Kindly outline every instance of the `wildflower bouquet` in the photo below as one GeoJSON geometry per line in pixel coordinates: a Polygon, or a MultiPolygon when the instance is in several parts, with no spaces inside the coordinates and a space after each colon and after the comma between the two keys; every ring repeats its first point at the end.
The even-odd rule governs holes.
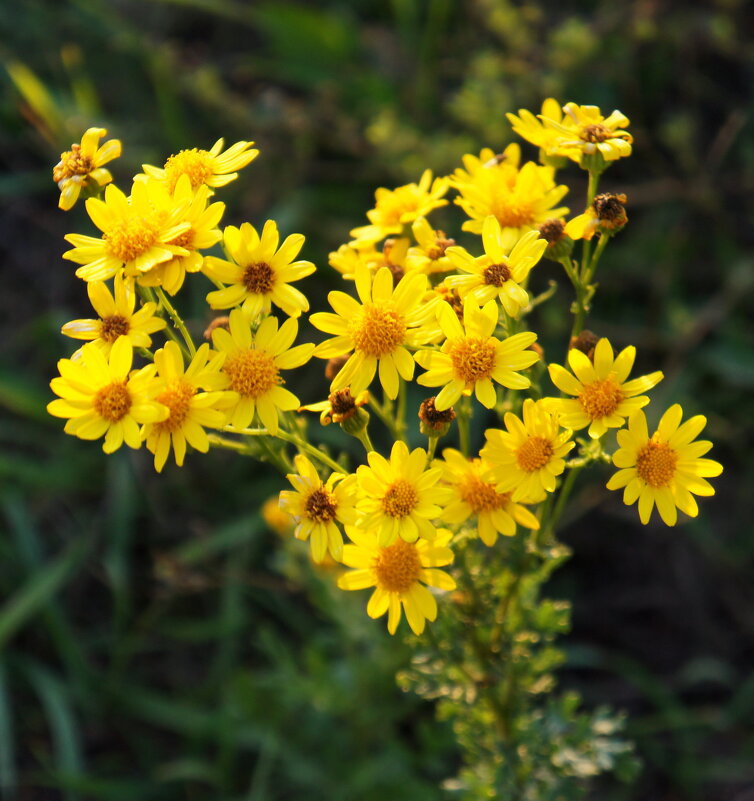
{"type": "Polygon", "coordinates": [[[272,463],[288,478],[275,512],[284,514],[296,539],[307,542],[314,564],[331,560],[343,566],[335,581],[342,591],[370,590],[366,611],[396,634],[404,617],[414,636],[415,657],[398,681],[437,703],[440,715],[452,720],[466,766],[445,784],[468,798],[577,798],[589,777],[610,769],[627,779],[636,767],[631,746],[620,737],[621,719],[607,710],[583,711],[575,694],[556,695],[552,671],[564,659],[553,640],[568,628],[568,605],[541,598],[541,586],[569,554],[555,535],[577,481],[588,471],[599,477],[613,464],[607,484],[648,523],[655,509],[667,526],[699,512],[694,496],[708,496],[722,465],[705,457],[712,443],[698,439],[707,421],[700,414],[685,421],[679,404],[664,411],[651,432],[644,410],[663,373],[634,376],[635,347],[615,345],[583,328],[596,291],[595,274],[606,248],[627,223],[625,194],[597,191],[601,176],[614,160],[630,156],[632,140],[625,115],[549,99],[537,116],[526,110],[508,116],[515,132],[539,149],[539,160],[523,162],[520,145],[463,156],[463,165],[446,178],[425,171],[418,182],[376,192],[374,209],[328,261],[346,283],[328,295],[330,310],[309,314],[310,324],[327,336],[317,343],[298,343],[299,321],[310,309],[300,282],[315,271],[314,263],[299,258],[305,238],[297,233],[281,238],[275,222],[220,226],[226,207],[214,195],[259,154],[250,141],[179,152],[159,168],[145,164],[126,196],[102,165],[121,154],[117,139],[98,146],[105,129],[91,128],[54,169],[64,210],[83,198],[98,235],[69,234],[65,258],[77,264],[96,316],[64,324],[63,334],[86,342],[59,366],[48,412],[66,420],[65,431],[86,440],[102,439],[104,452],[147,446],[159,473],[171,456],[181,466],[188,452],[222,448],[272,463]],[[563,358],[547,359],[527,321],[534,308],[553,300],[554,286],[536,295],[529,276],[544,257],[561,264],[574,291],[572,331],[563,358]],[[218,312],[199,345],[173,302],[190,273],[204,275],[208,308],[218,312]],[[315,358],[325,361],[322,401],[302,406],[290,373],[315,358]],[[468,249],[428,221],[452,191],[466,218],[460,229],[471,234],[468,249]],[[589,174],[585,210],[571,217],[559,174],[571,161],[589,174]],[[319,444],[312,428],[312,411],[323,426],[335,423],[353,438],[353,448],[335,455],[319,444]],[[409,383],[429,389],[418,410],[409,408],[409,383]],[[478,452],[471,446],[484,427],[484,444],[478,452]]]}

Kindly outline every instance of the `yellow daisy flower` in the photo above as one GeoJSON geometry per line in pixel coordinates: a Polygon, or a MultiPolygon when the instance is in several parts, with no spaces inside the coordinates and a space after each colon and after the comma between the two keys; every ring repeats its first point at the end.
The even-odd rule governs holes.
{"type": "Polygon", "coordinates": [[[501,247],[510,250],[521,237],[548,219],[563,217],[569,210],[565,207],[554,207],[568,191],[567,186],[555,184],[553,168],[530,162],[525,163],[520,170],[504,162],[500,166],[479,170],[466,181],[455,177],[452,184],[462,196],[455,198],[455,203],[463,208],[470,219],[462,225],[462,229],[477,234],[482,233],[485,219],[492,214],[497,219],[502,230],[501,247]]]}
{"type": "Polygon", "coordinates": [[[162,286],[169,294],[174,295],[180,290],[184,282],[186,273],[197,273],[203,268],[204,258],[200,251],[210,248],[222,239],[222,232],[217,228],[225,209],[225,204],[221,202],[208,203],[211,193],[208,187],[203,185],[194,190],[187,175],[180,177],[173,193],[169,194],[163,184],[159,184],[155,200],[158,208],[163,208],[168,214],[177,203],[182,210],[179,219],[180,223],[188,223],[189,228],[167,243],[187,250],[187,255],[176,255],[172,258],[157,265],[147,272],[137,275],[138,284],[145,286],[162,286]]]}
{"type": "MultiPolygon", "coordinates": [[[[519,109],[518,116],[508,112],[506,115],[515,133],[541,149],[545,155],[557,155],[557,143],[559,139],[559,133],[547,126],[534,115],[526,109],[519,109]]],[[[563,121],[563,111],[558,101],[552,98],[548,98],[542,103],[540,119],[549,119],[559,124],[563,121]]]]}
{"type": "Polygon", "coordinates": [[[209,440],[203,427],[222,428],[227,415],[219,407],[227,405],[229,393],[220,391],[227,384],[227,380],[219,371],[225,355],[212,353],[206,343],[199,348],[188,367],[184,369],[184,361],[180,348],[172,340],[155,353],[155,363],[160,381],[160,390],[155,399],[169,410],[168,416],[163,420],[147,424],[141,434],[149,451],[154,454],[154,466],[157,473],[163,469],[172,447],[176,464],[181,467],[184,461],[187,443],[200,452],[205,453],[209,450],[209,440]]]}
{"type": "Polygon", "coordinates": [[[279,235],[276,223],[269,219],[265,224],[260,237],[255,228],[249,223],[242,224],[240,228],[229,226],[225,227],[223,237],[225,249],[232,261],[209,256],[204,259],[204,271],[209,277],[231,285],[223,289],[207,294],[207,301],[212,309],[226,309],[241,305],[251,319],[270,312],[273,303],[291,317],[299,317],[301,312],[309,310],[309,303],[303,293],[291,286],[289,282],[298,280],[313,273],[316,268],[310,261],[295,260],[306,240],[302,234],[290,234],[279,247],[279,235]]]}
{"type": "Polygon", "coordinates": [[[462,155],[463,168],[456,168],[450,180],[452,185],[474,183],[475,178],[482,174],[487,175],[492,174],[496,176],[496,180],[509,182],[514,178],[520,163],[521,155],[521,147],[516,143],[510,143],[502,153],[497,154],[490,148],[483,148],[478,157],[471,154],[462,155]]]}
{"type": "Polygon", "coordinates": [[[224,139],[220,137],[209,151],[195,148],[180,151],[167,159],[162,169],[146,164],[142,166],[146,175],[164,182],[170,192],[173,192],[181,176],[187,175],[191,182],[191,186],[195,189],[202,185],[214,188],[218,188],[226,185],[238,177],[237,171],[244,167],[256,158],[259,153],[258,149],[251,149],[255,142],[239,141],[223,152],[224,139]]]}
{"type": "Polygon", "coordinates": [[[351,524],[355,522],[356,513],[354,507],[356,488],[356,478],[353,474],[346,476],[342,473],[333,472],[326,482],[322,482],[314,465],[304,455],[297,455],[294,460],[297,473],[286,475],[295,491],[285,490],[280,493],[280,507],[294,518],[296,526],[294,534],[298,540],[310,540],[313,562],[321,563],[328,552],[335,560],[341,560],[343,551],[343,540],[341,532],[336,523],[351,524]]]}
{"type": "Polygon", "coordinates": [[[356,590],[375,587],[367,606],[367,614],[374,619],[388,613],[387,627],[390,634],[395,634],[401,618],[401,608],[413,632],[418,636],[423,632],[426,620],[435,621],[437,614],[437,604],[434,596],[424,585],[445,590],[454,590],[457,584],[448,573],[436,568],[451,564],[455,556],[448,546],[453,534],[444,528],[432,543],[422,540],[412,544],[399,539],[389,546],[381,546],[376,535],[348,527],[347,532],[353,543],[344,545],[342,562],[353,569],[343,574],[338,580],[338,588],[345,590],[356,590]]]}
{"type": "Polygon", "coordinates": [[[601,338],[594,349],[593,361],[579,349],[573,347],[568,354],[568,360],[572,373],[560,365],[552,364],[548,367],[551,379],[557,388],[576,399],[548,398],[544,401],[548,410],[558,414],[562,425],[573,430],[589,427],[589,437],[600,438],[610,428],[620,428],[629,416],[649,403],[649,397],[639,394],[649,390],[662,380],[664,374],[659,371],[627,381],[636,356],[636,348],[628,345],[616,358],[608,339],[601,338]]]}
{"type": "Polygon", "coordinates": [[[75,247],[64,253],[62,257],[81,265],[75,274],[86,281],[101,281],[109,279],[124,269],[127,276],[140,275],[177,256],[187,256],[189,251],[171,242],[189,230],[190,224],[180,220],[182,209],[177,205],[167,213],[156,208],[153,198],[157,191],[155,183],[135,181],[130,199],[112,183],[106,187],[104,201],[94,198],[86,200],[86,209],[93,222],[102,232],[101,238],[68,233],[65,239],[75,247]]]}
{"type": "Polygon", "coordinates": [[[289,411],[300,408],[300,400],[292,393],[280,385],[284,382],[279,372],[301,366],[311,358],[314,347],[311,343],[290,347],[298,334],[298,322],[293,318],[287,319],[279,329],[276,317],[266,317],[253,335],[249,319],[242,309],[235,309],[230,313],[229,330],[217,327],[212,333],[212,340],[215,348],[226,356],[222,369],[236,400],[228,409],[230,424],[237,429],[249,427],[256,413],[265,428],[274,436],[278,430],[278,410],[289,411]]]}
{"type": "Polygon", "coordinates": [[[300,407],[298,411],[320,412],[320,424],[326,426],[333,422],[340,423],[353,417],[359,408],[367,404],[369,400],[369,393],[365,389],[354,398],[349,387],[345,388],[330,394],[327,400],[306,405],[300,407]]]}
{"type": "Polygon", "coordinates": [[[463,247],[453,247],[448,250],[447,255],[454,267],[466,274],[449,276],[445,280],[446,285],[457,290],[461,298],[469,297],[481,305],[492,299],[498,299],[509,316],[517,318],[522,308],[529,304],[529,296],[523,286],[531,270],[540,260],[547,247],[547,242],[540,238],[537,230],[529,231],[520,238],[512,248],[503,245],[509,239],[495,216],[488,216],[484,222],[482,232],[484,255],[475,259],[463,247]]]}
{"type": "Polygon", "coordinates": [[[536,333],[522,332],[501,341],[492,335],[498,323],[498,305],[493,299],[481,309],[470,301],[465,301],[463,326],[450,305],[444,302],[439,303],[438,321],[446,338],[441,350],[422,350],[415,354],[416,361],[428,371],[416,380],[419,385],[432,387],[444,385],[434,401],[437,410],[444,410],[455,404],[463,394],[470,395],[473,391],[478,399],[486,408],[493,408],[497,399],[493,381],[512,389],[527,389],[532,382],[517,371],[531,367],[539,358],[535,352],[527,349],[536,339],[536,333]]]}
{"type": "Polygon", "coordinates": [[[74,206],[83,190],[88,191],[96,187],[104,186],[112,181],[112,174],[102,166],[121,155],[121,142],[116,139],[109,140],[99,147],[99,140],[107,134],[107,129],[92,127],[87,130],[82,137],[80,144],[73,144],[70,151],[62,152],[60,161],[53,169],[53,180],[57,183],[61,193],[59,200],[59,208],[69,210],[74,206]]]}
{"type": "Polygon", "coordinates": [[[133,281],[116,274],[114,281],[114,297],[104,282],[94,281],[87,283],[87,292],[92,306],[99,315],[99,319],[77,319],[64,324],[60,332],[74,339],[94,341],[107,355],[114,342],[121,336],[126,336],[134,347],[149,347],[152,342],[150,335],[165,328],[167,321],[155,316],[157,305],[151,302],[144,303],[138,311],[134,312],[136,300],[133,281]]]}
{"type": "Polygon", "coordinates": [[[423,173],[419,182],[400,186],[393,190],[378,188],[375,193],[375,207],[366,213],[371,224],[353,229],[350,234],[354,239],[351,245],[375,243],[388,236],[401,233],[405,224],[411,223],[419,217],[428,215],[433,209],[446,205],[448,201],[443,199],[449,187],[449,179],[437,177],[433,180],[431,170],[427,169],[423,173]]]}
{"type": "Polygon", "coordinates": [[[94,343],[87,343],[82,347],[79,361],[63,359],[58,362],[60,376],[52,380],[50,386],[59,398],[49,403],[47,409],[51,415],[68,419],[64,427],[65,432],[87,440],[94,440],[104,436],[103,451],[111,454],[125,442],[131,448],[139,448],[141,443],[139,424],[156,422],[167,417],[169,409],[154,400],[160,386],[155,379],[155,365],[150,365],[132,372],[133,348],[127,336],[121,336],[115,341],[108,356],[94,343]]]}
{"type": "Polygon", "coordinates": [[[607,163],[631,155],[633,138],[624,128],[629,125],[629,119],[619,111],[615,110],[608,117],[604,117],[597,106],[582,106],[569,102],[563,108],[563,115],[561,119],[540,115],[544,126],[556,134],[557,138],[551,141],[547,150],[548,154],[565,156],[578,163],[584,155],[600,154],[607,163]]]}
{"type": "Polygon", "coordinates": [[[357,503],[357,525],[359,529],[376,532],[379,536],[379,545],[383,547],[391,544],[399,537],[408,542],[413,542],[419,537],[434,539],[437,531],[432,521],[442,515],[442,506],[451,496],[450,490],[436,486],[442,476],[442,468],[426,468],[427,452],[420,447],[410,452],[404,442],[398,441],[393,444],[389,461],[374,450],[367,455],[369,466],[361,465],[357,470],[357,477],[362,496],[357,503]]]}
{"type": "Polygon", "coordinates": [[[403,277],[394,288],[391,271],[383,267],[373,276],[365,265],[361,264],[356,267],[355,279],[356,289],[361,303],[346,293],[335,291],[329,293],[328,299],[336,314],[320,312],[310,316],[310,322],[317,328],[335,336],[319,344],[313,355],[327,359],[353,353],[331,383],[330,391],[334,392],[348,386],[357,394],[368,387],[379,367],[379,379],[388,397],[396,398],[399,390],[399,376],[408,381],[412,379],[414,372],[414,361],[405,346],[414,347],[427,341],[425,332],[421,327],[433,313],[432,304],[422,304],[427,281],[426,275],[412,274],[403,277]]]}
{"type": "Polygon", "coordinates": [[[335,252],[329,253],[329,263],[347,280],[355,280],[355,272],[357,264],[364,264],[373,274],[382,267],[387,267],[393,276],[394,283],[401,279],[407,270],[406,260],[410,242],[407,237],[391,238],[386,239],[381,249],[377,249],[373,243],[355,248],[348,245],[343,245],[335,252]]]}
{"type": "Polygon", "coordinates": [[[513,502],[538,503],[556,488],[556,479],[565,469],[564,457],[574,446],[569,429],[561,430],[557,416],[550,414],[541,402],[526,399],[523,404],[523,420],[511,412],[506,413],[504,419],[507,431],[492,428],[485,432],[487,442],[479,454],[489,465],[499,492],[511,492],[513,502]]]}
{"type": "Polygon", "coordinates": [[[714,494],[714,489],[705,478],[719,476],[723,469],[719,462],[702,457],[713,447],[711,441],[694,441],[706,424],[706,418],[699,414],[681,424],[683,413],[681,406],[676,404],[668,409],[662,417],[656,430],[650,437],[644,412],[639,410],[630,418],[628,428],[617,432],[619,448],[613,455],[613,462],[619,469],[608,482],[607,488],[613,490],[624,488],[623,502],[629,506],[637,501],[641,523],[648,524],[655,504],[662,519],[669,527],[677,523],[677,509],[692,517],[698,516],[698,507],[693,495],[710,496],[714,494]]]}
{"type": "Polygon", "coordinates": [[[455,240],[446,236],[445,232],[433,229],[425,217],[419,217],[412,225],[412,230],[418,246],[410,248],[406,259],[406,270],[429,274],[448,272],[454,269],[454,265],[446,254],[447,249],[456,245],[455,240]]]}
{"type": "Polygon", "coordinates": [[[443,521],[453,524],[466,523],[476,518],[479,537],[488,546],[494,546],[499,534],[514,537],[517,523],[536,531],[539,527],[539,521],[528,509],[512,500],[510,492],[499,492],[496,487],[497,482],[491,477],[489,465],[480,459],[467,459],[459,451],[449,448],[443,451],[444,482],[453,490],[454,498],[443,511],[443,521]]]}

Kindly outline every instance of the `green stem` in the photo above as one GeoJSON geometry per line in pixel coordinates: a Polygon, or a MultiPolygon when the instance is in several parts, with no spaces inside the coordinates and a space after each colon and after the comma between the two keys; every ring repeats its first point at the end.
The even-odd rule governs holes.
{"type": "Polygon", "coordinates": [[[558,493],[554,508],[542,527],[542,533],[552,535],[559,521],[574,486],[576,479],[583,468],[583,466],[571,468],[563,482],[558,493]]]}
{"type": "Polygon", "coordinates": [[[162,288],[158,286],[156,289],[156,293],[162,306],[167,312],[175,326],[181,334],[188,350],[189,355],[192,360],[196,353],[196,348],[184,322],[162,288]]]}
{"type": "Polygon", "coordinates": [[[427,460],[427,465],[429,466],[434,458],[437,445],[439,437],[428,437],[427,460]]]}
{"type": "Polygon", "coordinates": [[[406,418],[407,388],[407,382],[403,379],[399,377],[399,390],[397,402],[396,419],[396,429],[399,439],[406,442],[406,418]]]}
{"type": "Polygon", "coordinates": [[[361,431],[355,434],[356,438],[361,442],[365,449],[367,453],[371,452],[375,450],[368,433],[366,425],[361,431]]]}
{"type": "Polygon", "coordinates": [[[470,449],[470,422],[472,414],[472,405],[471,398],[467,396],[462,396],[458,406],[457,416],[459,435],[459,446],[461,451],[464,456],[468,457],[470,449]]]}
{"type": "Polygon", "coordinates": [[[395,419],[393,417],[386,409],[383,405],[379,403],[375,397],[370,392],[370,398],[369,403],[370,407],[390,432],[394,439],[401,439],[400,433],[397,428],[395,419]]]}

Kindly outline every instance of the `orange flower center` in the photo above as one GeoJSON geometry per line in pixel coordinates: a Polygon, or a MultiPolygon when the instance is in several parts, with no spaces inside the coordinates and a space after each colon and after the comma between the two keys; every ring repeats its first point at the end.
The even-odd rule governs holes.
{"type": "Polygon", "coordinates": [[[275,273],[268,263],[260,262],[249,264],[245,269],[242,278],[242,282],[250,293],[255,294],[265,294],[270,292],[273,288],[275,273]]]}
{"type": "Polygon", "coordinates": [[[611,376],[606,379],[597,381],[584,385],[578,399],[585,413],[593,420],[612,415],[624,399],[624,394],[620,386],[611,376]]]}
{"type": "Polygon", "coordinates": [[[172,193],[180,177],[185,174],[189,177],[193,189],[205,183],[214,175],[214,157],[208,151],[194,148],[189,150],[183,150],[176,154],[169,157],[164,166],[168,190],[172,193]]]}
{"type": "Polygon", "coordinates": [[[603,142],[611,136],[611,130],[604,125],[599,123],[584,126],[580,134],[580,138],[588,142],[595,143],[599,143],[603,142]]]}
{"type": "Polygon", "coordinates": [[[488,266],[482,273],[485,284],[500,287],[512,277],[510,268],[505,264],[500,263],[488,266]]]}
{"type": "Polygon", "coordinates": [[[81,155],[81,149],[79,144],[73,144],[72,150],[61,154],[61,161],[53,170],[53,178],[55,182],[70,178],[76,175],[87,175],[93,168],[92,160],[88,157],[81,155]]]}
{"type": "Polygon", "coordinates": [[[377,584],[380,588],[389,592],[403,593],[408,591],[418,580],[421,574],[422,567],[418,551],[415,545],[398,538],[392,545],[381,549],[379,554],[376,558],[373,568],[376,574],[377,584]]]}
{"type": "Polygon", "coordinates": [[[130,324],[128,319],[120,315],[112,315],[100,319],[100,337],[109,343],[113,343],[119,336],[128,334],[130,329],[130,324]]]}
{"type": "Polygon", "coordinates": [[[156,424],[156,428],[161,431],[174,432],[181,429],[190,411],[191,399],[196,393],[196,388],[185,380],[175,379],[168,384],[166,388],[156,397],[157,401],[169,408],[169,416],[163,421],[156,424]]]}
{"type": "Polygon", "coordinates": [[[407,517],[418,503],[418,495],[413,484],[405,479],[401,478],[392,484],[385,495],[382,500],[383,511],[389,516],[396,518],[407,517]]]}
{"type": "Polygon", "coordinates": [[[636,470],[639,476],[644,482],[654,488],[659,488],[668,486],[674,477],[678,460],[678,453],[666,443],[650,440],[637,454],[636,470]]]}
{"type": "Polygon", "coordinates": [[[309,518],[318,522],[327,522],[332,520],[336,517],[337,507],[337,501],[332,493],[323,486],[311,492],[305,503],[305,509],[306,513],[309,518]]]}
{"type": "Polygon", "coordinates": [[[257,398],[263,396],[282,381],[273,356],[263,350],[250,349],[238,353],[230,357],[225,363],[222,369],[229,376],[231,383],[231,389],[246,397],[257,398]]]}
{"type": "Polygon", "coordinates": [[[534,220],[534,214],[530,204],[526,201],[509,196],[496,198],[491,205],[491,213],[494,214],[502,228],[510,227],[515,228],[532,224],[534,220]]]}
{"type": "Polygon", "coordinates": [[[402,315],[388,306],[379,306],[373,303],[366,303],[362,308],[362,314],[355,324],[352,333],[355,349],[362,352],[368,356],[381,357],[391,353],[398,347],[404,343],[406,334],[406,324],[402,315]]]}
{"type": "Polygon", "coordinates": [[[463,501],[470,505],[475,513],[497,509],[504,507],[510,498],[510,493],[498,493],[495,488],[495,483],[484,481],[476,475],[470,475],[459,487],[459,493],[463,501]]]}
{"type": "Polygon", "coordinates": [[[540,436],[529,436],[527,439],[519,448],[516,455],[517,463],[521,470],[528,472],[533,472],[547,465],[554,453],[554,449],[550,440],[540,436]]]}
{"type": "Polygon", "coordinates": [[[159,230],[159,226],[155,219],[136,214],[131,214],[118,221],[104,234],[105,248],[108,255],[123,262],[129,262],[148,251],[157,241],[159,230]]]}
{"type": "Polygon", "coordinates": [[[172,239],[169,243],[175,246],[193,250],[193,245],[195,234],[193,227],[190,227],[188,230],[172,239]]]}
{"type": "Polygon", "coordinates": [[[93,403],[94,411],[103,418],[113,423],[118,421],[128,414],[132,404],[132,399],[127,387],[126,381],[112,383],[99,389],[94,396],[93,403]]]}
{"type": "Polygon", "coordinates": [[[450,346],[449,353],[455,374],[466,383],[472,383],[489,377],[495,366],[496,347],[493,338],[467,338],[453,341],[450,346]]]}

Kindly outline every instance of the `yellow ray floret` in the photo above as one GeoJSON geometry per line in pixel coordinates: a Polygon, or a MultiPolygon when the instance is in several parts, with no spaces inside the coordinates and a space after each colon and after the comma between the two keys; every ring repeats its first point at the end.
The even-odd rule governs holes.
{"type": "Polygon", "coordinates": [[[99,140],[107,134],[107,129],[92,127],[87,130],[82,137],[80,144],[73,144],[71,150],[61,154],[61,161],[53,168],[53,179],[60,189],[59,208],[66,210],[71,209],[77,201],[82,191],[88,191],[94,188],[104,186],[112,181],[112,174],[102,166],[121,155],[121,142],[116,139],[109,140],[99,147],[99,140]]]}
{"type": "Polygon", "coordinates": [[[448,200],[443,199],[449,187],[448,179],[438,177],[433,180],[431,170],[427,169],[422,175],[419,183],[413,183],[398,187],[393,190],[378,188],[375,193],[375,207],[366,213],[371,224],[353,229],[350,233],[354,239],[351,244],[358,245],[375,243],[388,236],[402,233],[403,226],[411,223],[419,217],[428,215],[433,209],[446,205],[448,200]]]}
{"type": "Polygon", "coordinates": [[[559,102],[552,98],[548,98],[542,103],[540,119],[529,111],[525,109],[519,109],[518,116],[509,112],[506,115],[514,131],[524,139],[538,147],[547,155],[557,155],[557,146],[560,136],[558,132],[544,124],[541,119],[547,119],[557,123],[562,123],[564,114],[559,102]]]}
{"type": "Polygon", "coordinates": [[[357,394],[368,387],[379,367],[379,379],[388,397],[396,398],[399,388],[399,376],[408,382],[414,375],[414,361],[406,346],[415,347],[427,341],[430,336],[422,326],[433,316],[433,306],[423,302],[427,281],[426,276],[419,274],[405,275],[393,288],[393,277],[389,269],[383,267],[373,276],[366,265],[356,265],[355,282],[360,302],[343,292],[335,291],[329,293],[328,300],[336,313],[314,313],[309,320],[317,328],[334,336],[316,347],[315,356],[328,359],[352,353],[331,384],[331,392],[350,386],[353,393],[357,394]]]}
{"type": "Polygon", "coordinates": [[[177,256],[189,256],[189,250],[172,242],[190,229],[190,223],[181,221],[182,208],[177,204],[167,212],[158,208],[155,197],[159,190],[153,182],[136,181],[133,185],[131,197],[126,197],[122,191],[112,184],[106,187],[104,201],[94,198],[86,200],[86,208],[89,216],[102,233],[101,238],[68,233],[65,238],[75,247],[62,256],[80,265],[75,274],[86,281],[105,281],[124,270],[127,276],[138,276],[177,256]]]}
{"type": "Polygon", "coordinates": [[[409,249],[406,259],[406,271],[415,271],[429,275],[431,274],[448,272],[454,269],[454,265],[447,256],[447,250],[456,244],[455,240],[446,236],[445,232],[441,230],[435,230],[424,217],[419,217],[412,225],[412,231],[418,246],[409,249]]]}
{"type": "Polygon", "coordinates": [[[183,466],[187,444],[205,454],[209,449],[209,440],[203,427],[222,428],[226,418],[225,408],[232,399],[231,393],[219,391],[226,386],[227,380],[220,370],[225,355],[212,352],[206,343],[199,348],[188,366],[184,370],[184,361],[179,346],[172,340],[154,354],[161,388],[156,399],[170,411],[167,419],[146,425],[142,433],[149,451],[153,453],[155,469],[160,472],[164,466],[172,446],[176,464],[183,466]]]}
{"type": "Polygon", "coordinates": [[[627,381],[628,376],[633,366],[636,354],[636,347],[628,346],[615,357],[612,346],[606,338],[601,338],[594,349],[593,361],[580,350],[573,348],[568,352],[568,360],[572,373],[556,363],[548,366],[550,377],[557,388],[576,399],[545,398],[546,407],[559,415],[561,424],[573,430],[589,427],[589,437],[599,438],[610,428],[620,428],[631,414],[649,404],[649,397],[640,394],[647,391],[662,381],[663,373],[659,371],[627,381]]]}
{"type": "Polygon", "coordinates": [[[286,475],[294,490],[280,491],[280,508],[292,516],[295,522],[295,538],[310,541],[312,559],[317,563],[321,563],[328,552],[335,560],[341,560],[343,552],[343,538],[337,523],[350,524],[355,523],[356,476],[335,472],[323,483],[314,465],[304,455],[297,455],[294,460],[297,473],[286,475]]]}
{"type": "Polygon", "coordinates": [[[251,224],[245,223],[239,227],[227,226],[224,230],[224,247],[231,261],[209,256],[204,261],[204,271],[209,277],[230,285],[221,290],[210,292],[206,300],[213,309],[226,309],[241,305],[252,320],[260,315],[269,313],[273,304],[279,307],[290,317],[299,317],[302,312],[309,310],[309,303],[304,294],[289,284],[315,272],[315,266],[311,262],[296,259],[306,239],[300,234],[289,235],[280,246],[278,228],[274,221],[267,220],[260,236],[251,224]]]}
{"type": "Polygon", "coordinates": [[[424,585],[444,590],[453,590],[456,586],[454,579],[446,572],[436,568],[452,564],[454,554],[448,546],[453,535],[446,529],[440,530],[436,539],[431,543],[424,540],[409,544],[400,538],[389,546],[381,546],[377,536],[349,526],[347,532],[353,544],[344,545],[342,562],[353,569],[343,574],[338,581],[338,586],[344,590],[374,589],[367,606],[367,614],[374,619],[388,613],[388,632],[395,634],[403,611],[412,631],[419,636],[424,631],[426,620],[435,621],[437,614],[437,604],[434,596],[424,585]]]}
{"type": "Polygon", "coordinates": [[[443,504],[452,497],[450,491],[436,486],[442,475],[442,468],[426,469],[427,455],[425,450],[418,448],[410,452],[405,443],[399,441],[393,444],[389,461],[375,451],[368,453],[369,466],[361,465],[356,472],[362,497],[357,503],[357,527],[378,534],[380,546],[390,545],[398,538],[412,543],[419,537],[434,539],[436,530],[433,520],[441,516],[443,504]]]}
{"type": "Polygon", "coordinates": [[[478,400],[489,409],[496,404],[495,382],[511,389],[527,389],[532,382],[518,372],[531,366],[540,358],[535,352],[527,349],[536,339],[536,333],[522,332],[501,341],[492,335],[498,323],[498,307],[496,301],[491,300],[481,309],[468,299],[464,304],[462,325],[452,307],[446,301],[438,304],[438,321],[446,339],[441,350],[421,350],[415,356],[417,362],[428,371],[416,380],[422,386],[444,386],[434,400],[437,410],[444,410],[456,403],[462,395],[474,392],[478,400]]]}
{"type": "Polygon", "coordinates": [[[507,431],[492,429],[485,431],[487,442],[480,455],[489,465],[499,492],[511,492],[513,501],[525,503],[537,503],[544,499],[547,493],[555,490],[557,476],[564,472],[565,466],[564,456],[574,447],[570,430],[561,428],[555,415],[550,414],[541,402],[526,399],[523,404],[522,419],[510,412],[506,413],[504,419],[507,431]]]}
{"type": "Polygon", "coordinates": [[[705,478],[719,476],[723,468],[719,462],[702,457],[713,447],[710,441],[696,439],[706,424],[706,418],[699,414],[681,424],[683,413],[680,405],[676,404],[668,409],[662,417],[656,430],[650,437],[644,412],[639,410],[630,418],[628,428],[617,432],[619,448],[613,455],[613,462],[618,469],[606,486],[613,491],[624,487],[624,503],[629,506],[637,501],[641,522],[647,524],[656,505],[662,519],[669,527],[677,523],[677,509],[692,517],[697,517],[698,507],[693,495],[710,496],[714,494],[714,489],[705,478]]]}
{"type": "Polygon", "coordinates": [[[114,280],[114,296],[105,283],[95,281],[87,283],[87,290],[90,302],[100,319],[79,319],[67,322],[60,331],[65,335],[75,339],[92,341],[107,354],[119,336],[126,336],[134,347],[149,347],[152,342],[150,335],[165,328],[166,324],[165,320],[155,316],[157,309],[156,303],[146,302],[135,312],[136,294],[133,281],[117,275],[114,280]]]}
{"type": "Polygon", "coordinates": [[[631,156],[633,136],[624,129],[630,124],[628,117],[616,110],[605,118],[597,106],[583,106],[570,102],[563,106],[563,117],[540,115],[544,127],[556,135],[549,140],[545,149],[548,155],[565,156],[578,163],[584,155],[590,156],[599,153],[607,163],[621,158],[631,156]]]}
{"type": "Polygon", "coordinates": [[[121,336],[115,341],[108,356],[94,343],[85,344],[77,361],[63,359],[58,362],[60,376],[52,379],[50,386],[59,398],[49,403],[47,409],[51,415],[67,419],[65,432],[87,440],[94,440],[104,436],[103,450],[108,454],[116,450],[125,442],[130,448],[139,448],[141,443],[140,424],[157,422],[166,418],[169,412],[167,408],[155,400],[160,384],[155,378],[155,365],[132,371],[133,348],[127,336],[121,336]]]}
{"type": "Polygon", "coordinates": [[[528,305],[530,297],[523,286],[532,268],[540,261],[548,243],[539,237],[539,231],[533,230],[523,235],[512,248],[505,245],[508,239],[495,216],[489,216],[484,221],[482,232],[484,256],[475,258],[462,247],[450,247],[446,253],[453,265],[464,274],[447,276],[445,280],[446,285],[457,290],[461,298],[469,297],[480,305],[497,298],[508,315],[515,318],[519,316],[520,310],[528,305]]]}
{"type": "Polygon", "coordinates": [[[209,151],[196,148],[183,150],[169,157],[161,169],[147,164],[142,165],[146,175],[164,182],[170,192],[172,192],[182,175],[188,176],[194,189],[202,185],[214,188],[218,188],[226,185],[238,177],[237,171],[246,166],[258,156],[259,150],[251,148],[255,142],[239,141],[223,152],[224,139],[220,138],[209,151]]]}
{"type": "Polygon", "coordinates": [[[315,346],[309,343],[291,347],[298,333],[298,322],[290,317],[279,327],[276,317],[266,317],[253,334],[249,318],[242,309],[235,309],[230,313],[229,330],[218,327],[211,333],[214,347],[226,356],[222,369],[234,399],[228,409],[230,423],[236,429],[248,428],[256,414],[271,435],[278,432],[278,410],[289,411],[300,408],[300,400],[282,385],[283,380],[279,372],[301,366],[311,358],[315,346]]]}
{"type": "Polygon", "coordinates": [[[512,500],[511,492],[499,492],[488,465],[483,459],[467,459],[459,451],[449,448],[443,451],[443,481],[453,491],[453,499],[443,511],[443,520],[448,523],[473,525],[474,520],[480,539],[488,546],[494,546],[499,534],[507,536],[515,536],[517,523],[533,530],[539,529],[539,521],[528,509],[512,500]]]}

